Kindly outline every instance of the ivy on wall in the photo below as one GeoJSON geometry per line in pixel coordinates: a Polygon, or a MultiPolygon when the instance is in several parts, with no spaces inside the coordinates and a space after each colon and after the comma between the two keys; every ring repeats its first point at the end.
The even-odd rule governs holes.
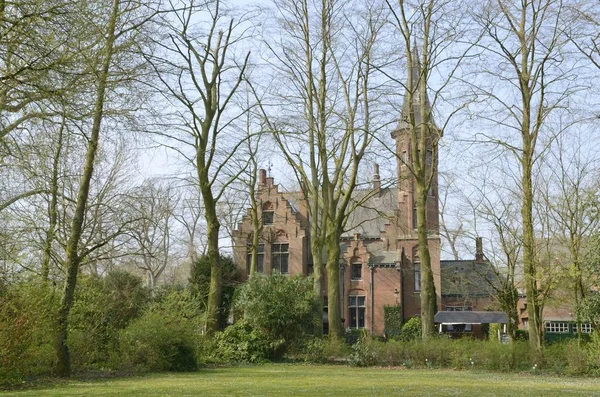
{"type": "Polygon", "coordinates": [[[401,332],[402,326],[402,313],[401,306],[397,305],[393,306],[384,306],[384,333],[390,338],[394,338],[399,336],[401,332]]]}

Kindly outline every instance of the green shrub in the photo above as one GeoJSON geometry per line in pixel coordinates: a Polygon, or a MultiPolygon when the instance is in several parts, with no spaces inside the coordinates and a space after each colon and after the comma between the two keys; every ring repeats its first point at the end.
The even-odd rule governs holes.
{"type": "Polygon", "coordinates": [[[344,339],[345,343],[352,345],[356,343],[357,343],[360,338],[362,333],[361,329],[351,328],[345,330],[344,339]]]}
{"type": "Polygon", "coordinates": [[[420,317],[413,317],[406,322],[403,326],[401,332],[401,336],[402,340],[408,341],[417,339],[421,338],[421,321],[420,317]]]}
{"type": "Polygon", "coordinates": [[[600,375],[600,335],[599,330],[595,330],[591,335],[589,343],[587,344],[585,348],[587,352],[587,361],[589,368],[590,372],[596,375],[600,375]]]}
{"type": "MultiPolygon", "coordinates": [[[[239,276],[237,268],[231,257],[220,255],[220,261],[222,282],[221,299],[221,305],[219,309],[219,324],[220,328],[224,328],[227,324],[230,310],[232,306],[236,287],[239,283],[239,276]]],[[[196,262],[192,264],[188,287],[195,297],[203,304],[203,308],[207,307],[211,272],[210,267],[210,263],[207,255],[202,255],[196,262]]]]}
{"type": "Polygon", "coordinates": [[[252,327],[248,321],[241,319],[221,332],[215,334],[216,357],[221,361],[230,362],[244,362],[253,363],[264,362],[281,355],[280,350],[284,344],[283,339],[273,339],[252,327]]]}
{"type": "Polygon", "coordinates": [[[527,330],[515,330],[515,339],[521,341],[528,341],[529,339],[529,334],[527,330]]]}
{"type": "Polygon", "coordinates": [[[92,368],[104,368],[110,365],[111,353],[115,352],[118,347],[119,331],[123,329],[134,319],[139,317],[149,302],[150,298],[149,292],[143,285],[142,281],[139,277],[123,271],[111,271],[105,277],[91,276],[83,277],[79,280],[72,309],[69,318],[69,328],[68,343],[71,355],[72,366],[77,369],[92,368]]]}
{"type": "Polygon", "coordinates": [[[255,330],[263,334],[266,339],[272,341],[284,341],[283,351],[290,348],[300,348],[305,338],[313,332],[318,318],[312,278],[308,278],[300,275],[291,277],[279,274],[268,276],[256,274],[240,288],[236,296],[235,305],[236,310],[242,313],[248,324],[255,330]]]}
{"type": "Polygon", "coordinates": [[[346,360],[350,353],[351,349],[345,342],[337,339],[330,339],[326,337],[312,337],[306,339],[301,352],[303,359],[308,362],[318,363],[335,362],[341,362],[346,360]]]}
{"type": "Polygon", "coordinates": [[[0,345],[0,386],[20,382],[25,376],[50,374],[53,357],[53,339],[55,332],[54,316],[57,312],[59,295],[50,287],[37,281],[27,281],[14,284],[4,285],[0,291],[0,345]]]}
{"type": "Polygon", "coordinates": [[[488,339],[491,341],[499,341],[499,336],[498,336],[501,331],[501,324],[495,323],[489,325],[488,334],[488,339]]]}
{"type": "Polygon", "coordinates": [[[197,299],[187,290],[174,290],[169,293],[164,294],[139,318],[132,321],[119,335],[119,342],[122,364],[141,370],[158,371],[164,370],[171,371],[182,371],[193,370],[197,368],[196,354],[199,337],[199,325],[202,321],[197,299]]]}
{"type": "Polygon", "coordinates": [[[396,339],[400,337],[402,328],[402,310],[401,306],[384,306],[384,333],[387,338],[392,339],[396,339]]]}
{"type": "Polygon", "coordinates": [[[360,338],[356,343],[352,345],[352,352],[349,358],[350,363],[355,366],[362,367],[370,366],[378,364],[378,358],[372,348],[372,344],[379,343],[371,339],[366,340],[366,338],[360,338]]]}

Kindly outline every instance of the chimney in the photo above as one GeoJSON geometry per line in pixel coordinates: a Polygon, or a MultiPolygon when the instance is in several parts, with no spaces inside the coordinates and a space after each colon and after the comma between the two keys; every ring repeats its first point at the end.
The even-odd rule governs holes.
{"type": "Polygon", "coordinates": [[[475,241],[476,243],[475,263],[482,263],[484,262],[484,258],[482,242],[482,237],[476,237],[475,241]]]}
{"type": "Polygon", "coordinates": [[[379,166],[378,164],[374,164],[373,184],[373,190],[378,194],[380,193],[381,185],[380,177],[379,172],[379,166]]]}
{"type": "Polygon", "coordinates": [[[265,169],[260,169],[259,172],[259,185],[264,185],[266,182],[266,177],[267,173],[265,169]]]}

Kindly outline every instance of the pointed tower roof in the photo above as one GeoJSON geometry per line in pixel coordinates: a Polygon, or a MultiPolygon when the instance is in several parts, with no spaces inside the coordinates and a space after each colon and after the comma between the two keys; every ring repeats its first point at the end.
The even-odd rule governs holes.
{"type": "MultiPolygon", "coordinates": [[[[409,128],[409,113],[414,111],[415,119],[415,125],[420,125],[422,118],[420,108],[420,104],[424,101],[426,109],[432,114],[432,109],[426,92],[423,99],[421,98],[420,85],[421,69],[422,69],[416,42],[415,40],[411,53],[412,65],[409,77],[412,78],[412,104],[409,88],[409,79],[407,79],[405,94],[397,130],[401,130],[409,128]]],[[[432,116],[430,121],[434,128],[437,128],[432,116]]]]}

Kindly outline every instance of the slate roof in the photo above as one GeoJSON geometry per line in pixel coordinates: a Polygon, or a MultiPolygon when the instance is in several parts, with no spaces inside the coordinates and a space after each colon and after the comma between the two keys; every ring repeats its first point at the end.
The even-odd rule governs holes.
{"type": "Polygon", "coordinates": [[[492,291],[492,288],[489,282],[495,283],[499,283],[497,276],[489,262],[477,263],[473,260],[443,260],[440,262],[441,270],[441,292],[442,296],[450,297],[455,296],[489,296],[492,291]]]}
{"type": "Polygon", "coordinates": [[[507,323],[507,317],[504,312],[484,311],[440,311],[435,314],[434,319],[434,323],[453,324],[479,324],[500,323],[504,324],[507,323]]]}
{"type": "MultiPolygon", "coordinates": [[[[413,87],[412,88],[413,93],[412,96],[412,105],[410,99],[411,96],[407,88],[405,92],[400,119],[398,125],[397,130],[401,130],[409,128],[408,119],[408,115],[412,112],[414,113],[415,123],[418,127],[422,121],[422,118],[420,110],[420,105],[423,100],[426,107],[431,113],[431,105],[427,93],[425,93],[425,97],[421,99],[420,86],[420,80],[421,64],[416,44],[412,52],[412,58],[415,63],[411,70],[413,87]]],[[[433,120],[432,115],[430,122],[433,127],[437,129],[433,120]]]]}
{"type": "Polygon", "coordinates": [[[397,208],[397,191],[395,187],[389,188],[382,188],[379,195],[374,195],[372,190],[361,190],[355,191],[354,197],[355,203],[364,200],[349,216],[346,226],[346,230],[341,237],[352,237],[355,233],[359,233],[363,238],[379,238],[381,232],[385,230],[385,224],[389,222],[390,217],[394,215],[394,212],[397,208]]]}

